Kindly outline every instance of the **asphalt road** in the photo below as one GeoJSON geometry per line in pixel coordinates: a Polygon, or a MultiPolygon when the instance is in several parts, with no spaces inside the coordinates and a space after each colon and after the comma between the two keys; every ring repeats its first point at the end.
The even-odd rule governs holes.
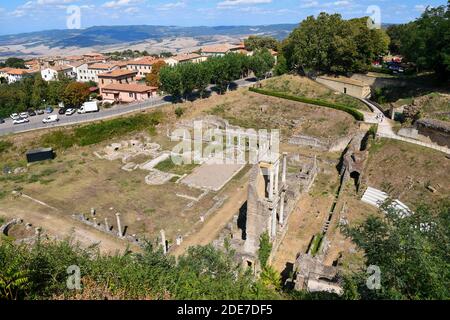
{"type": "MultiPolygon", "coordinates": [[[[76,113],[70,116],[63,115],[59,115],[56,109],[51,114],[58,114],[59,122],[46,124],[41,121],[50,114],[38,115],[27,118],[31,121],[27,123],[14,125],[12,119],[10,118],[5,119],[5,123],[0,124],[0,136],[17,133],[49,128],[65,126],[101,120],[142,110],[145,110],[162,106],[171,103],[169,95],[162,97],[154,97],[148,100],[138,103],[114,106],[108,109],[103,109],[98,112],[83,114],[76,113]]],[[[241,79],[234,82],[237,87],[246,87],[255,83],[255,78],[249,78],[247,79],[241,79]]],[[[213,88],[210,85],[210,90],[213,88]]]]}

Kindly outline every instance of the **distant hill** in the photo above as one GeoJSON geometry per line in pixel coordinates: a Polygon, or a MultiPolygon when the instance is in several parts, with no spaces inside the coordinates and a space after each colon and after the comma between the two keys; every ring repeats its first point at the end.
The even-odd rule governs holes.
{"type": "Polygon", "coordinates": [[[222,26],[208,27],[204,26],[192,27],[162,26],[143,25],[121,26],[96,26],[85,29],[73,30],[52,30],[11,35],[0,36],[0,46],[8,46],[21,45],[29,48],[43,45],[52,48],[56,48],[77,47],[82,48],[98,46],[105,46],[118,44],[126,42],[138,42],[146,40],[157,40],[172,37],[194,37],[219,35],[228,36],[232,36],[256,34],[270,35],[278,39],[284,39],[297,25],[295,24],[279,24],[275,25],[251,26],[222,26]]]}

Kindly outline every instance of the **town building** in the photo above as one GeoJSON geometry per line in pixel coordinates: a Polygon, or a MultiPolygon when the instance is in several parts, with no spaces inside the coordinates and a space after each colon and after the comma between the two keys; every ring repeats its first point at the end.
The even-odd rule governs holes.
{"type": "Polygon", "coordinates": [[[58,80],[58,78],[62,75],[73,79],[77,76],[73,69],[75,69],[71,66],[67,65],[59,65],[57,66],[45,68],[40,71],[42,78],[46,81],[53,81],[58,80]]]}
{"type": "Polygon", "coordinates": [[[201,49],[201,55],[203,56],[212,57],[219,56],[223,56],[229,53],[235,52],[239,52],[241,50],[245,50],[245,46],[242,44],[237,44],[237,45],[225,43],[225,44],[212,45],[203,47],[201,49]]]}
{"type": "Polygon", "coordinates": [[[186,54],[182,54],[170,57],[165,59],[164,62],[170,66],[174,66],[180,63],[189,63],[187,62],[195,63],[199,63],[207,60],[207,57],[205,56],[200,55],[196,53],[190,53],[186,54]]]}
{"type": "Polygon", "coordinates": [[[361,81],[341,76],[320,76],[316,78],[316,81],[336,91],[361,99],[369,97],[371,93],[371,89],[370,86],[361,81]]]}
{"type": "Polygon", "coordinates": [[[157,62],[162,60],[149,56],[145,56],[147,57],[140,58],[136,60],[128,61],[127,66],[128,69],[132,71],[136,71],[139,78],[144,78],[148,73],[152,73],[151,72],[153,64],[157,62]]]}
{"type": "Polygon", "coordinates": [[[8,68],[3,68],[1,69],[0,70],[0,78],[3,78],[9,84],[14,83],[23,79],[24,77],[29,76],[35,73],[35,72],[26,69],[8,68]]]}
{"type": "Polygon", "coordinates": [[[88,68],[85,70],[81,70],[81,71],[80,75],[79,75],[83,82],[92,81],[97,82],[98,84],[99,80],[98,75],[112,71],[119,68],[117,66],[113,64],[99,63],[91,63],[93,64],[88,64],[88,68]]]}
{"type": "Polygon", "coordinates": [[[101,94],[104,102],[115,103],[128,103],[132,102],[143,101],[149,99],[157,94],[157,88],[141,84],[133,83],[111,83],[113,84],[108,84],[100,88],[101,94]]]}

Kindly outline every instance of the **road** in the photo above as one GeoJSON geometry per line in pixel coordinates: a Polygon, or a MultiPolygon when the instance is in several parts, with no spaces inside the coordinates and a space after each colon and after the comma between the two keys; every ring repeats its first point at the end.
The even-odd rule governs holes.
{"type": "Polygon", "coordinates": [[[429,148],[443,152],[450,155],[450,149],[444,146],[440,146],[433,143],[429,143],[401,136],[395,133],[393,128],[395,123],[394,121],[384,116],[383,113],[376,104],[371,101],[365,98],[362,102],[366,103],[373,111],[371,119],[365,113],[366,122],[378,123],[377,136],[387,138],[403,141],[429,148]],[[380,120],[376,118],[377,115],[381,116],[380,120]]]}
{"type": "MultiPolygon", "coordinates": [[[[170,103],[170,96],[158,96],[142,102],[123,105],[117,105],[107,109],[103,109],[98,112],[83,114],[75,114],[71,116],[62,115],[58,115],[59,119],[58,123],[45,124],[41,122],[48,114],[34,116],[27,118],[31,121],[29,123],[13,125],[11,118],[5,119],[5,123],[0,124],[0,136],[17,133],[37,130],[41,129],[58,127],[83,123],[97,121],[131,113],[142,110],[145,110],[160,107],[170,103]]],[[[255,83],[255,78],[248,78],[234,81],[237,87],[246,87],[255,83]]],[[[56,109],[52,114],[57,114],[56,109]]],[[[212,85],[209,88],[210,91],[213,87],[212,85]]]]}

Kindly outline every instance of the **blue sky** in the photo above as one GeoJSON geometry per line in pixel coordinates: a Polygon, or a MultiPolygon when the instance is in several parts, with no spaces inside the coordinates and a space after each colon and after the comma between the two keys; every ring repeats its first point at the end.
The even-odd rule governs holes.
{"type": "Polygon", "coordinates": [[[81,27],[86,28],[95,25],[119,25],[142,24],[192,26],[204,25],[208,26],[221,25],[250,25],[284,23],[297,23],[309,15],[315,15],[322,11],[341,13],[344,18],[358,17],[365,15],[368,7],[372,5],[378,6],[381,10],[381,21],[387,23],[395,23],[406,22],[417,18],[427,5],[434,6],[446,4],[448,0],[426,0],[426,2],[413,0],[254,0],[107,0],[0,0],[0,34],[8,34],[53,29],[65,29],[67,24],[67,7],[75,5],[81,9],[81,27]]]}

